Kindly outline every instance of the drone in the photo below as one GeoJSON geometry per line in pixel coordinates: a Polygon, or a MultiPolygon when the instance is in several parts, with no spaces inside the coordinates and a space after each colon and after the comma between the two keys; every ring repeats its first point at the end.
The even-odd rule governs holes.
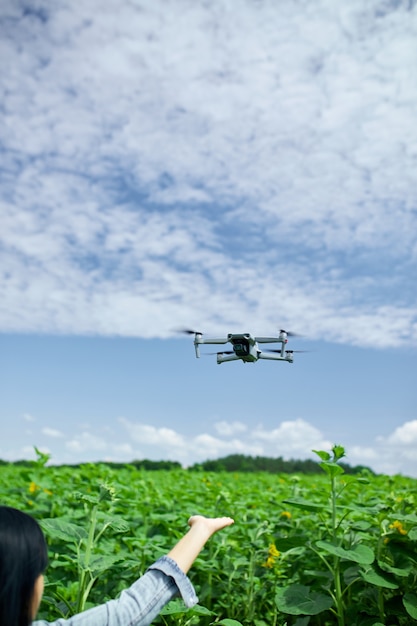
{"type": "Polygon", "coordinates": [[[253,336],[249,333],[238,334],[230,333],[224,338],[203,338],[203,332],[185,329],[181,332],[194,336],[194,342],[196,358],[200,358],[200,345],[205,344],[225,344],[230,343],[234,349],[230,351],[220,351],[216,353],[207,353],[217,355],[217,364],[240,360],[246,363],[253,363],[261,359],[289,362],[287,363],[293,363],[294,357],[294,352],[304,352],[302,351],[287,350],[286,347],[288,341],[288,337],[298,335],[281,329],[277,336],[253,336]],[[264,351],[260,349],[259,344],[268,344],[271,343],[280,343],[282,348],[275,350],[271,349],[264,351]]]}

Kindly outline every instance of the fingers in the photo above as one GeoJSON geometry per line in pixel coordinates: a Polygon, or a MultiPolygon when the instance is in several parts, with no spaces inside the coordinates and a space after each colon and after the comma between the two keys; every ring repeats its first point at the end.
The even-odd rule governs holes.
{"type": "Polygon", "coordinates": [[[223,528],[231,525],[234,523],[234,519],[230,517],[225,516],[225,517],[212,518],[208,518],[200,515],[194,515],[189,518],[188,523],[191,527],[195,525],[200,524],[210,530],[211,534],[223,528]]]}
{"type": "Polygon", "coordinates": [[[220,517],[222,518],[217,518],[218,522],[222,524],[222,527],[230,526],[230,525],[234,524],[234,519],[229,517],[220,517]]]}

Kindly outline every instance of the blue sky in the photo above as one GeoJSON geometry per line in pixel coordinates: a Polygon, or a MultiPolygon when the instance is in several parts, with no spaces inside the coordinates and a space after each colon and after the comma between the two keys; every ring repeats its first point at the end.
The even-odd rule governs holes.
{"type": "Polygon", "coordinates": [[[0,459],[33,458],[33,444],[51,452],[54,462],[171,458],[186,464],[235,452],[305,458],[316,448],[342,442],[352,464],[364,463],[379,471],[417,474],[416,356],[417,336],[416,264],[417,248],[417,68],[417,9],[405,0],[353,0],[347,4],[331,0],[242,2],[238,12],[231,2],[89,0],[81,6],[63,1],[10,2],[0,7],[1,86],[0,177],[0,336],[2,380],[0,459]],[[216,364],[215,357],[195,359],[192,341],[174,334],[177,327],[192,327],[214,336],[235,332],[272,335],[281,327],[303,335],[291,340],[291,348],[312,350],[296,356],[295,363],[216,364]]]}

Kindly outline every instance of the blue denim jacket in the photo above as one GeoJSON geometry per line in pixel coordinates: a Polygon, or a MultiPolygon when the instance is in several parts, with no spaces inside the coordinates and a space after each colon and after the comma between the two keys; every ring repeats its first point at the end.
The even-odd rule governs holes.
{"type": "Polygon", "coordinates": [[[68,619],[59,619],[53,622],[48,622],[41,620],[33,622],[31,626],[148,626],[171,599],[179,593],[187,607],[193,607],[198,601],[194,588],[188,578],[171,558],[164,556],[158,560],[129,588],[123,591],[118,599],[110,601],[102,605],[95,607],[68,619]]]}

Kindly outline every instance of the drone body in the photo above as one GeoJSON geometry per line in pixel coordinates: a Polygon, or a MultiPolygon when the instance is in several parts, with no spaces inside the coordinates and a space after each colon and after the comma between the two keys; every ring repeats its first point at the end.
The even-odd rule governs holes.
{"type": "Polygon", "coordinates": [[[205,344],[223,344],[230,343],[233,349],[230,351],[221,351],[217,352],[217,364],[239,360],[252,363],[262,359],[278,361],[293,362],[293,350],[285,350],[288,339],[286,338],[293,334],[281,329],[278,336],[262,337],[253,336],[249,333],[237,334],[230,333],[224,338],[203,338],[203,333],[197,331],[185,330],[186,334],[194,334],[194,342],[196,357],[200,358],[200,345],[205,344]],[[281,348],[277,350],[262,351],[258,344],[281,343],[281,348]]]}

